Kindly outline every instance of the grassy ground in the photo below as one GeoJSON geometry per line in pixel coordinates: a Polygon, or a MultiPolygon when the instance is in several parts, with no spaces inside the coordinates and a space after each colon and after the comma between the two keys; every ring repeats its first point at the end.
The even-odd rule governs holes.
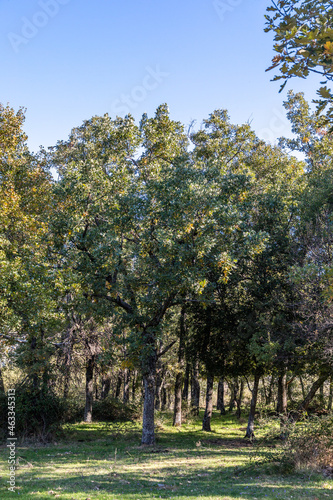
{"type": "Polygon", "coordinates": [[[273,450],[269,448],[262,448],[259,455],[257,448],[243,442],[244,425],[231,416],[221,418],[216,412],[212,423],[213,433],[202,433],[200,420],[184,425],[181,430],[172,428],[170,417],[161,415],[157,420],[157,443],[155,448],[140,448],[140,424],[78,424],[67,426],[61,439],[56,443],[46,446],[21,446],[16,450],[19,464],[17,472],[15,493],[8,491],[8,449],[1,447],[1,471],[0,494],[1,500],[11,499],[18,495],[23,500],[36,499],[40,500],[56,498],[70,500],[142,500],[159,499],[188,500],[293,499],[333,499],[333,481],[309,472],[283,476],[273,465],[262,464],[261,460],[273,450]]]}

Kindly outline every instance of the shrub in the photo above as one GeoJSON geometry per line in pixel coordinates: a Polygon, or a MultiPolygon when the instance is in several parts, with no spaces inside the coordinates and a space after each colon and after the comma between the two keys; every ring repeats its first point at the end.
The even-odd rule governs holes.
{"type": "MultiPolygon", "coordinates": [[[[27,385],[23,386],[15,386],[15,436],[22,440],[31,439],[46,442],[53,438],[54,434],[59,428],[63,420],[64,408],[63,402],[50,390],[46,391],[36,390],[27,385]]],[[[8,434],[8,406],[7,395],[5,394],[0,397],[1,431],[1,438],[6,438],[8,434]]]]}
{"type": "Polygon", "coordinates": [[[293,469],[303,469],[322,470],[333,467],[333,418],[331,415],[322,417],[314,416],[309,418],[296,425],[291,425],[284,447],[284,452],[281,460],[290,463],[293,469]]]}
{"type": "Polygon", "coordinates": [[[137,405],[131,404],[125,404],[116,399],[109,396],[102,400],[98,400],[93,403],[93,411],[92,409],[93,420],[102,421],[131,421],[139,418],[140,414],[140,410],[137,405]]]}

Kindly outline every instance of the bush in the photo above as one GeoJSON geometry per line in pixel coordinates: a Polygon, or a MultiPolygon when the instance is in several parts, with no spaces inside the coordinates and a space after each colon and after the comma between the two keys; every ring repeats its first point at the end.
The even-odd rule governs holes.
{"type": "Polygon", "coordinates": [[[290,463],[292,469],[296,470],[305,469],[320,470],[331,469],[333,466],[333,416],[325,416],[321,417],[315,416],[309,418],[298,424],[291,426],[284,446],[284,451],[281,460],[290,463]]]}
{"type": "MultiPolygon", "coordinates": [[[[21,440],[30,439],[46,442],[52,439],[55,433],[59,428],[62,422],[65,409],[62,401],[52,391],[48,390],[47,392],[33,389],[31,386],[19,386],[15,386],[15,436],[21,440]]],[[[1,436],[4,440],[8,435],[8,405],[7,394],[3,394],[0,399],[1,427],[1,436]]]]}
{"type": "Polygon", "coordinates": [[[102,400],[98,400],[93,403],[93,408],[92,412],[93,420],[102,421],[131,421],[136,419],[140,417],[140,410],[137,405],[131,404],[125,404],[116,399],[109,396],[102,400]]]}

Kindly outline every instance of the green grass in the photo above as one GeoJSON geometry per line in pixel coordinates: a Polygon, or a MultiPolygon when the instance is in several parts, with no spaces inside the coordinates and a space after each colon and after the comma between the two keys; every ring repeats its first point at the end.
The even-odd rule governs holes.
{"type": "MultiPolygon", "coordinates": [[[[0,495],[1,500],[17,497],[23,500],[36,499],[40,500],[56,498],[70,500],[108,500],[193,499],[205,500],[276,499],[333,499],[333,482],[318,474],[302,473],[283,476],[273,465],[261,464],[256,449],[241,441],[244,435],[244,425],[231,416],[221,418],[216,412],[212,422],[213,433],[202,432],[200,419],[178,429],[172,428],[170,416],[160,415],[157,419],[157,447],[140,448],[140,425],[131,423],[123,424],[106,424],[102,423],[69,425],[65,427],[63,437],[58,442],[47,446],[21,446],[17,448],[18,466],[15,493],[8,491],[8,449],[1,447],[1,470],[0,495]]],[[[260,454],[263,458],[273,450],[263,448],[260,454]]]]}

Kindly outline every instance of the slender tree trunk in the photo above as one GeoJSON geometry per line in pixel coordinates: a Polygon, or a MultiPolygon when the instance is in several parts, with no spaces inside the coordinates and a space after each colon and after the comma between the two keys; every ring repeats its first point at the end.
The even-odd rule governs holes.
{"type": "Polygon", "coordinates": [[[221,411],[221,415],[223,415],[227,412],[225,411],[224,398],[224,378],[222,375],[219,380],[218,385],[217,404],[217,410],[219,410],[221,411]]]}
{"type": "Polygon", "coordinates": [[[84,422],[88,423],[92,422],[92,414],[93,392],[93,383],[94,371],[95,359],[95,355],[91,355],[88,359],[86,367],[86,400],[84,414],[84,422]]]}
{"type": "Polygon", "coordinates": [[[131,398],[132,402],[134,402],[136,397],[137,378],[138,376],[137,369],[133,371],[132,385],[131,398]]]}
{"type": "Polygon", "coordinates": [[[178,362],[178,371],[176,375],[175,387],[174,400],[174,405],[173,426],[181,426],[182,422],[182,393],[183,375],[184,361],[185,339],[185,311],[184,306],[181,311],[180,321],[179,336],[178,362]]]}
{"type": "Polygon", "coordinates": [[[191,381],[191,408],[192,414],[197,415],[199,414],[200,398],[200,394],[199,373],[199,364],[197,359],[192,366],[191,381]]]}
{"type": "Polygon", "coordinates": [[[333,395],[333,376],[330,377],[329,395],[327,409],[330,413],[332,411],[333,395]]]}
{"type": "Polygon", "coordinates": [[[123,397],[123,403],[126,404],[129,402],[130,392],[130,381],[131,371],[127,368],[125,368],[124,371],[124,378],[123,397]]]}
{"type": "Polygon", "coordinates": [[[254,383],[252,391],[252,395],[250,407],[250,411],[249,415],[247,428],[245,438],[253,439],[255,437],[254,434],[254,424],[256,407],[258,394],[259,383],[260,379],[259,372],[255,373],[254,383]]]}
{"type": "Polygon", "coordinates": [[[162,411],[166,410],[167,408],[167,393],[166,388],[163,384],[161,390],[161,407],[162,411]]]}
{"type": "Polygon", "coordinates": [[[236,402],[237,395],[239,388],[239,384],[237,378],[234,378],[230,384],[229,386],[230,390],[230,395],[229,412],[230,412],[234,409],[236,402]]]}
{"type": "Polygon", "coordinates": [[[122,371],[123,370],[119,370],[117,378],[117,380],[115,392],[115,398],[119,400],[121,388],[123,382],[122,371]]]}
{"type": "Polygon", "coordinates": [[[145,331],[143,333],[143,337],[148,348],[150,348],[150,352],[142,363],[142,368],[144,388],[144,402],[143,415],[142,436],[141,445],[155,445],[154,415],[155,401],[156,366],[157,364],[157,357],[154,333],[149,333],[145,331]]]}
{"type": "Polygon", "coordinates": [[[108,373],[105,377],[105,375],[103,375],[102,382],[101,399],[106,399],[110,391],[111,385],[111,377],[108,373]]]}
{"type": "Polygon", "coordinates": [[[239,394],[237,398],[236,396],[236,401],[237,409],[236,414],[237,418],[240,418],[241,416],[241,407],[244,390],[244,381],[242,377],[241,380],[239,390],[239,394]]]}
{"type": "Polygon", "coordinates": [[[286,372],[282,372],[284,373],[280,373],[278,380],[278,395],[277,408],[276,410],[278,414],[281,414],[286,415],[287,413],[287,376],[286,372]]]}
{"type": "Polygon", "coordinates": [[[274,375],[272,375],[270,380],[269,387],[266,400],[266,404],[267,406],[271,404],[272,400],[273,392],[273,390],[275,379],[274,375]]]}
{"type": "Polygon", "coordinates": [[[211,421],[213,406],[213,387],[214,377],[208,373],[207,380],[206,401],[206,405],[204,417],[203,419],[202,430],[206,431],[211,432],[211,421]]]}
{"type": "Polygon", "coordinates": [[[189,389],[190,371],[191,367],[190,363],[187,362],[186,365],[184,381],[183,389],[182,394],[182,399],[184,402],[188,402],[189,396],[189,389]]]}
{"type": "Polygon", "coordinates": [[[296,411],[292,416],[294,422],[298,421],[302,414],[302,413],[307,411],[309,406],[317,391],[327,379],[329,375],[327,374],[323,374],[319,376],[319,377],[312,385],[306,397],[303,401],[304,402],[300,403],[296,411]]]}
{"type": "Polygon", "coordinates": [[[155,409],[160,411],[161,407],[161,392],[163,381],[163,379],[164,367],[159,359],[157,363],[156,378],[155,399],[155,409]]]}
{"type": "Polygon", "coordinates": [[[302,394],[304,400],[306,396],[304,384],[303,380],[301,376],[299,376],[299,378],[301,386],[302,394]]]}

